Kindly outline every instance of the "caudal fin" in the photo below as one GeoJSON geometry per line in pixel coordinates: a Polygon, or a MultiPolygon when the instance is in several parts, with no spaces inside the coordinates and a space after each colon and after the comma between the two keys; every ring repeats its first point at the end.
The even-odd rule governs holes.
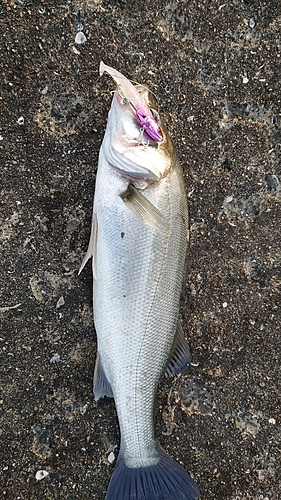
{"type": "Polygon", "coordinates": [[[182,467],[161,449],[159,449],[159,462],[155,465],[149,467],[139,468],[128,468],[125,463],[123,457],[119,455],[116,466],[109,484],[105,500],[198,500],[200,497],[200,493],[196,484],[182,467]]]}

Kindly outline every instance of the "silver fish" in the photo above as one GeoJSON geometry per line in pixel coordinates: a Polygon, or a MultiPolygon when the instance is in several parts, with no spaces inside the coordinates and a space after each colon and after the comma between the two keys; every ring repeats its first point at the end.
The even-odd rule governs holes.
{"type": "Polygon", "coordinates": [[[117,83],[99,156],[93,210],[92,228],[88,250],[82,263],[80,272],[89,258],[93,256],[93,298],[94,320],[98,343],[97,356],[94,377],[94,393],[96,401],[103,395],[114,397],[121,433],[121,442],[118,460],[107,490],[106,500],[197,500],[200,496],[197,486],[184,469],[161,449],[155,438],[154,425],[154,410],[157,387],[161,375],[173,376],[189,365],[189,351],[179,319],[179,304],[185,265],[188,218],[186,195],[182,171],[170,139],[159,117],[156,103],[147,88],[141,85],[135,86],[120,73],[101,62],[100,73],[107,71],[117,83]]]}

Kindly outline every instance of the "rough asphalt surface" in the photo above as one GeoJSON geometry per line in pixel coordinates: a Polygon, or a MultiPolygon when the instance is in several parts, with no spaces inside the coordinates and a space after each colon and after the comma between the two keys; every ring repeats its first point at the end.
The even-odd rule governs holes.
{"type": "Polygon", "coordinates": [[[202,492],[202,500],[281,500],[280,469],[280,301],[281,105],[281,1],[245,0],[150,1],[76,0],[2,0],[0,7],[0,40],[1,271],[1,320],[0,473],[1,497],[11,499],[103,500],[118,452],[119,434],[114,403],[108,398],[95,402],[91,392],[97,342],[92,319],[92,280],[90,263],[79,277],[77,272],[88,243],[98,154],[104,132],[114,84],[108,76],[99,79],[98,68],[101,59],[137,82],[146,82],[158,97],[161,111],[183,164],[190,214],[190,246],[188,276],[181,314],[184,330],[190,345],[193,366],[174,379],[160,381],[156,412],[156,433],[161,444],[196,480],[202,492]],[[80,30],[87,37],[83,44],[74,42],[80,30]]]}

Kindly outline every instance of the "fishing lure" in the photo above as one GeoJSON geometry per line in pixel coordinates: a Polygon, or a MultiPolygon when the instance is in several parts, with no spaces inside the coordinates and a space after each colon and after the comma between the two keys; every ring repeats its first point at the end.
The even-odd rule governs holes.
{"type": "Polygon", "coordinates": [[[135,112],[138,120],[142,128],[141,132],[145,131],[149,137],[151,137],[154,141],[161,142],[163,141],[163,133],[159,124],[159,118],[156,118],[151,110],[142,98],[134,86],[129,80],[125,79],[123,75],[117,71],[101,62],[100,67],[100,74],[102,75],[104,71],[108,72],[116,82],[118,86],[117,94],[121,97],[123,104],[129,103],[135,112]],[[122,90],[126,91],[124,96],[122,90]]]}
{"type": "Polygon", "coordinates": [[[136,115],[144,131],[154,140],[158,142],[162,142],[163,140],[163,133],[159,124],[158,120],[154,117],[152,113],[150,114],[152,115],[144,115],[141,110],[136,108],[131,102],[129,102],[131,106],[135,109],[136,115]]]}

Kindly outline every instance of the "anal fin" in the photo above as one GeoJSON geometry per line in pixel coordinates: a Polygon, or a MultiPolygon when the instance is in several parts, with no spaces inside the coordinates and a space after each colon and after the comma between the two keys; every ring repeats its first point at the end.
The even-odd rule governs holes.
{"type": "Polygon", "coordinates": [[[96,361],[94,375],[94,382],[93,386],[94,398],[96,402],[101,396],[113,397],[113,393],[110,384],[107,379],[104,372],[101,361],[101,358],[99,352],[97,352],[97,356],[96,361]]]}
{"type": "Polygon", "coordinates": [[[176,332],[170,355],[166,369],[164,373],[166,377],[173,377],[185,369],[190,363],[190,353],[188,343],[184,336],[183,329],[179,319],[178,321],[176,332]]]}

